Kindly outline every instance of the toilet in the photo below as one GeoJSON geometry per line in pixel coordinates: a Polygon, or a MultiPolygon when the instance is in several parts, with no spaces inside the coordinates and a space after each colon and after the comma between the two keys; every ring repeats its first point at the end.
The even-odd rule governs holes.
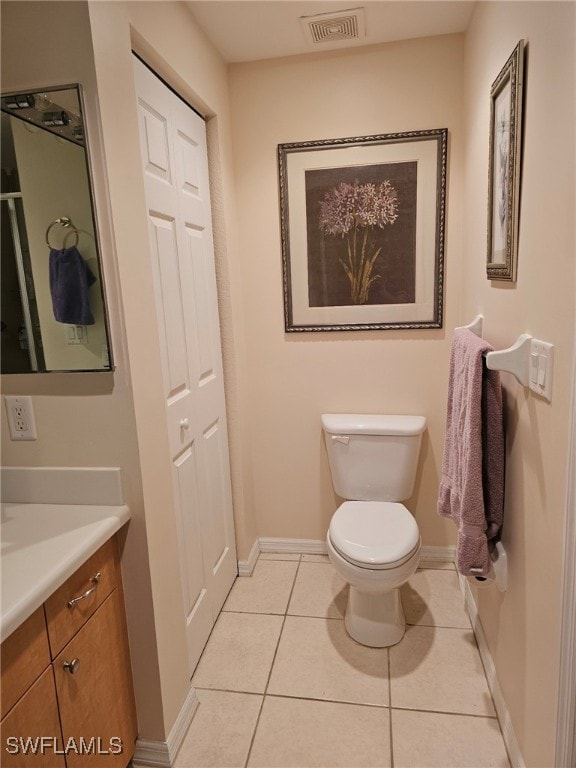
{"type": "Polygon", "coordinates": [[[345,500],[333,514],[327,535],[328,555],[336,571],[350,586],[344,621],[348,634],[359,643],[372,647],[387,647],[400,641],[405,631],[405,620],[399,589],[417,569],[420,558],[421,541],[418,526],[413,516],[401,502],[411,496],[414,485],[422,436],[426,426],[426,417],[405,415],[325,414],[321,417],[334,490],[345,500]]]}

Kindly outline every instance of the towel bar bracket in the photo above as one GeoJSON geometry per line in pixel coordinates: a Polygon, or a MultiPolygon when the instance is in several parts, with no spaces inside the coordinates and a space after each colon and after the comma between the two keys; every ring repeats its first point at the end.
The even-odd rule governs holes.
{"type": "MultiPolygon", "coordinates": [[[[552,381],[554,348],[552,344],[534,338],[529,334],[524,333],[520,335],[515,343],[507,349],[488,352],[486,356],[486,364],[489,369],[512,373],[523,386],[550,401],[552,393],[552,381]]],[[[479,314],[467,325],[461,327],[469,330],[478,336],[482,338],[483,322],[483,315],[479,314]]]]}
{"type": "Polygon", "coordinates": [[[532,338],[529,334],[521,334],[513,346],[507,349],[498,351],[488,352],[486,356],[486,364],[489,369],[512,373],[521,384],[526,387],[529,386],[529,375],[530,345],[532,338]]]}

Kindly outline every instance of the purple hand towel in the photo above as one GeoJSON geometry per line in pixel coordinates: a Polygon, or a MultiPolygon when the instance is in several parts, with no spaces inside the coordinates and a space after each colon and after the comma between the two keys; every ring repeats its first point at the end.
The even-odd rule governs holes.
{"type": "Polygon", "coordinates": [[[438,502],[438,514],[453,518],[458,528],[456,567],[464,575],[487,575],[491,567],[488,541],[498,536],[503,522],[504,472],[505,449],[503,423],[502,392],[499,373],[485,368],[484,354],[494,348],[467,329],[455,329],[450,364],[445,444],[438,502]]]}
{"type": "Polygon", "coordinates": [[[90,307],[89,296],[89,288],[97,280],[75,246],[58,250],[50,248],[49,265],[50,288],[55,319],[59,322],[77,325],[92,325],[95,321],[90,307]]]}

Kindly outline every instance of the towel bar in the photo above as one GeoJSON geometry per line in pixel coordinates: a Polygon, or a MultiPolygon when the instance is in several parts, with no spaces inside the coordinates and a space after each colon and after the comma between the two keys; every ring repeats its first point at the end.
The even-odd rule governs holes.
{"type": "MultiPolygon", "coordinates": [[[[486,364],[488,369],[512,373],[523,386],[528,387],[530,383],[529,373],[530,355],[530,343],[533,337],[528,334],[521,334],[512,346],[504,350],[494,351],[486,353],[486,364]]],[[[461,327],[469,330],[482,338],[483,316],[479,313],[470,324],[461,327]]]]}
{"type": "MultiPolygon", "coordinates": [[[[529,334],[523,332],[512,346],[503,350],[487,352],[485,356],[487,368],[513,374],[521,385],[528,388],[549,400],[551,400],[553,356],[553,345],[535,339],[529,334]]],[[[482,338],[483,316],[479,313],[469,325],[459,327],[469,330],[482,338]]]]}

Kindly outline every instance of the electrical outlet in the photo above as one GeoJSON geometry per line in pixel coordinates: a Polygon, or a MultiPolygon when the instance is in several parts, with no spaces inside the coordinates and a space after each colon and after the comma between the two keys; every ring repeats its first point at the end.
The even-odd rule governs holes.
{"type": "Polygon", "coordinates": [[[32,398],[28,396],[5,396],[5,400],[11,439],[16,441],[31,440],[36,440],[37,436],[36,427],[32,402],[32,398]]]}

